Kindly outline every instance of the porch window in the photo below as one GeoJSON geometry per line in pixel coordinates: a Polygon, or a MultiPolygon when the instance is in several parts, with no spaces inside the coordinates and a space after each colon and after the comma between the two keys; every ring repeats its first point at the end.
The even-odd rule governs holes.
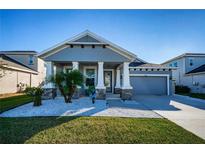
{"type": "Polygon", "coordinates": [[[72,67],[70,66],[64,66],[63,71],[65,73],[70,73],[68,72],[72,71],[72,67]]]}
{"type": "Polygon", "coordinates": [[[95,69],[86,69],[85,75],[86,75],[85,83],[87,87],[90,86],[94,86],[95,84],[95,69]]]}

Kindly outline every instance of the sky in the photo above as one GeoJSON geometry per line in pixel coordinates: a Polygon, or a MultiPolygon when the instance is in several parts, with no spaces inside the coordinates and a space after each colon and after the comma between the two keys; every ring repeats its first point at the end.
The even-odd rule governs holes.
{"type": "Polygon", "coordinates": [[[50,47],[84,31],[88,29],[89,30],[122,47],[135,54],[140,58],[151,63],[161,63],[169,59],[184,53],[187,52],[198,52],[205,53],[205,10],[0,10],[0,50],[33,50],[40,52],[50,47]]]}

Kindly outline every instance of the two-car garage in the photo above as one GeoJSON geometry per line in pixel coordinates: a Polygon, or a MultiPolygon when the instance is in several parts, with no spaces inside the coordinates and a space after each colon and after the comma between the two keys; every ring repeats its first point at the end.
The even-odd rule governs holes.
{"type": "Polygon", "coordinates": [[[159,74],[153,75],[155,74],[130,74],[130,83],[133,88],[133,95],[169,95],[169,75],[159,74]]]}

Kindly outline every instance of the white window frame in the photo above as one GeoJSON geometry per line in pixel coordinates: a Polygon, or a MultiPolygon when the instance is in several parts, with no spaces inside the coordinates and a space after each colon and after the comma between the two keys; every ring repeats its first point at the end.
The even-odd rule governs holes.
{"type": "MultiPolygon", "coordinates": [[[[83,74],[85,77],[86,79],[86,69],[94,69],[95,74],[94,77],[94,83],[96,87],[97,81],[97,66],[84,66],[83,69],[83,74]]],[[[84,82],[84,87],[87,89],[88,88],[84,82]]]]}
{"type": "Polygon", "coordinates": [[[169,81],[170,75],[166,74],[130,74],[130,76],[143,76],[141,77],[145,76],[158,77],[166,77],[167,81],[167,94],[169,97],[170,93],[170,86],[169,81]]]}
{"type": "Polygon", "coordinates": [[[72,66],[63,66],[63,72],[66,73],[66,69],[72,69],[72,66]]]}

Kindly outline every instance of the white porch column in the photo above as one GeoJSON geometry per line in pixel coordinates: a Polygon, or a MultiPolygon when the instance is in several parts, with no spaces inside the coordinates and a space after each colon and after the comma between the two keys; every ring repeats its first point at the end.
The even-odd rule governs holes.
{"type": "Polygon", "coordinates": [[[56,65],[53,65],[53,74],[56,75],[56,65]]]}
{"type": "Polygon", "coordinates": [[[74,71],[75,69],[78,70],[79,68],[79,62],[72,62],[73,68],[74,71]]]}
{"type": "Polygon", "coordinates": [[[105,89],[104,82],[104,72],[103,68],[104,62],[98,62],[98,77],[96,89],[105,89]]]}
{"type": "MultiPolygon", "coordinates": [[[[49,79],[51,75],[52,77],[53,74],[53,66],[52,62],[48,61],[47,63],[46,61],[46,78],[49,79]]],[[[49,82],[50,83],[45,83],[47,84],[43,87],[46,88],[53,88],[53,84],[49,82]]]]}
{"type": "Polygon", "coordinates": [[[123,65],[123,84],[122,89],[132,89],[131,85],[130,84],[129,68],[129,62],[124,62],[123,65]]]}
{"type": "Polygon", "coordinates": [[[117,69],[116,72],[116,83],[115,88],[121,88],[120,79],[120,69],[117,69]]]}

